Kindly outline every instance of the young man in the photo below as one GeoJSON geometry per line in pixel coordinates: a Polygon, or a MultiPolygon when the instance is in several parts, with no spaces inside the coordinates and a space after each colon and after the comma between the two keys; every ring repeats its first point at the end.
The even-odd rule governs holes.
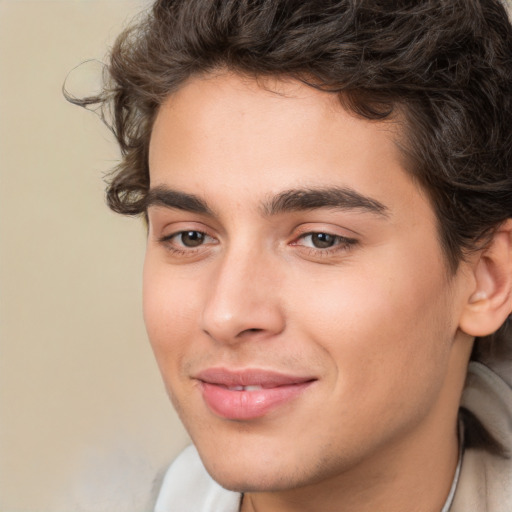
{"type": "Polygon", "coordinates": [[[504,512],[512,510],[512,406],[509,316],[512,310],[512,27],[499,0],[337,0],[158,0],[147,18],[121,36],[111,54],[110,80],[99,100],[110,107],[123,158],[108,189],[109,204],[116,212],[146,215],[149,233],[144,274],[144,313],[149,335],[167,390],[194,443],[169,468],[156,507],[157,512],[313,511],[360,512],[504,512]]]}

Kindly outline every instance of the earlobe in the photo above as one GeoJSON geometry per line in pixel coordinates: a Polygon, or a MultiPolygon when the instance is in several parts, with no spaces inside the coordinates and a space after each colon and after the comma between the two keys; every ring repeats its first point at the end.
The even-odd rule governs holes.
{"type": "Polygon", "coordinates": [[[464,308],[460,321],[459,327],[465,333],[475,337],[487,336],[498,330],[512,311],[512,219],[508,219],[495,233],[487,247],[481,251],[473,267],[474,284],[464,308]]]}

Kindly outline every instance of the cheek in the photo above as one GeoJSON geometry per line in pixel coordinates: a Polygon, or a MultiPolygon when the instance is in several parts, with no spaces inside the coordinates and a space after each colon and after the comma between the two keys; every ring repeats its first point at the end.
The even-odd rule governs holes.
{"type": "Polygon", "coordinates": [[[315,339],[329,357],[335,367],[337,386],[344,393],[357,393],[361,400],[393,399],[393,393],[398,401],[409,393],[421,394],[426,382],[442,382],[442,374],[454,329],[451,325],[452,315],[449,306],[447,287],[443,269],[439,266],[435,255],[418,264],[419,255],[410,255],[414,264],[407,265],[407,260],[398,267],[396,254],[390,254],[388,258],[381,258],[378,265],[368,265],[346,270],[327,280],[311,282],[303,288],[309,291],[306,300],[295,300],[296,311],[293,316],[300,319],[300,330],[306,331],[311,339],[315,339]],[[362,389],[370,390],[367,396],[361,393],[362,389]]]}
{"type": "Polygon", "coordinates": [[[144,264],[143,285],[143,312],[147,333],[160,369],[166,383],[173,375],[177,375],[176,369],[180,367],[180,363],[189,345],[194,327],[197,323],[196,306],[195,301],[198,295],[191,288],[195,280],[177,278],[170,269],[165,266],[154,264],[149,254],[144,264]]]}

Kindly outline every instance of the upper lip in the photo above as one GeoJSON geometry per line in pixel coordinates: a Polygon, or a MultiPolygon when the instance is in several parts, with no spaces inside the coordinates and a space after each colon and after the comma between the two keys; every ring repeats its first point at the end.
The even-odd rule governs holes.
{"type": "Polygon", "coordinates": [[[234,370],[223,368],[209,368],[199,372],[194,376],[196,379],[206,383],[228,387],[243,386],[259,386],[263,388],[272,388],[282,386],[302,384],[316,379],[311,376],[298,376],[286,374],[274,371],[258,369],[250,369],[234,370]]]}

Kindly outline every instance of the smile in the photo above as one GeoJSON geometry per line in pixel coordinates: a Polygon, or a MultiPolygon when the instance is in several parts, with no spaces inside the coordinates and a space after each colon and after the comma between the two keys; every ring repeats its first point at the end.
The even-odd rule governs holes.
{"type": "Polygon", "coordinates": [[[311,377],[301,377],[260,370],[231,371],[224,369],[214,368],[200,373],[195,377],[199,380],[202,397],[206,405],[215,415],[228,420],[250,420],[259,418],[297,398],[305,392],[316,379],[311,377]]]}

